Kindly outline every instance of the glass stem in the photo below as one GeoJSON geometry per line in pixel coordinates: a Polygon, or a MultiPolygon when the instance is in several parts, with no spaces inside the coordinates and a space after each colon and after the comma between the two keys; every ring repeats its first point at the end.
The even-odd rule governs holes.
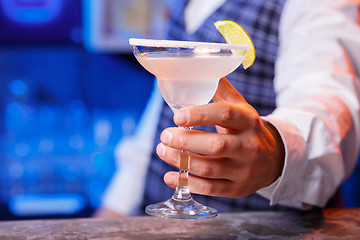
{"type": "MultiPolygon", "coordinates": [[[[191,200],[191,196],[188,184],[188,172],[190,161],[190,156],[188,151],[186,151],[182,150],[180,158],[180,164],[178,181],[176,189],[174,194],[172,198],[175,200],[180,201],[186,201],[191,200]]],[[[182,127],[187,130],[191,130],[193,128],[191,127],[182,127]]]]}

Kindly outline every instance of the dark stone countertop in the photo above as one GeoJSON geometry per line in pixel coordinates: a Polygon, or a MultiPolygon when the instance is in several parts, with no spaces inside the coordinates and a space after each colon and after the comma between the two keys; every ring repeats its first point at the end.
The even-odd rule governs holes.
{"type": "Polygon", "coordinates": [[[221,214],[216,218],[205,220],[184,220],[166,219],[151,217],[129,217],[118,219],[74,219],[52,220],[8,221],[0,222],[0,240],[45,239],[92,239],[96,240],[135,239],[145,240],[150,239],[242,239],[274,239],[278,240],[287,239],[360,239],[360,208],[358,209],[327,209],[307,212],[285,211],[268,211],[221,214]]]}

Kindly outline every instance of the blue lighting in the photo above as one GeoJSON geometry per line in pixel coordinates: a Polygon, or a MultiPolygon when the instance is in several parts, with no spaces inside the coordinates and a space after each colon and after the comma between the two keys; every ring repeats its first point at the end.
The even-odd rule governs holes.
{"type": "Polygon", "coordinates": [[[47,154],[52,152],[54,148],[54,143],[52,139],[43,139],[41,140],[40,140],[39,144],[38,149],[40,153],[44,153],[47,154]]]}
{"type": "Polygon", "coordinates": [[[9,168],[9,175],[13,178],[19,178],[23,175],[25,170],[24,171],[24,167],[21,164],[17,163],[12,163],[9,168]]]}
{"type": "Polygon", "coordinates": [[[105,187],[104,181],[103,183],[101,180],[95,179],[96,180],[91,180],[89,184],[89,189],[92,194],[96,195],[100,195],[103,191],[105,187]]]}
{"type": "Polygon", "coordinates": [[[38,116],[41,123],[42,121],[43,125],[43,126],[50,125],[56,121],[56,111],[53,107],[47,106],[42,106],[38,111],[38,116]]]}
{"type": "Polygon", "coordinates": [[[20,80],[14,80],[10,82],[9,87],[10,92],[14,95],[19,96],[20,96],[26,93],[27,91],[27,85],[24,81],[20,80]]]}
{"type": "Polygon", "coordinates": [[[12,20],[23,23],[34,24],[50,22],[58,16],[63,6],[63,0],[0,0],[1,6],[6,15],[12,20]]]}
{"type": "Polygon", "coordinates": [[[63,180],[65,180],[67,182],[72,182],[76,180],[78,176],[77,171],[75,169],[71,168],[64,168],[62,172],[62,176],[63,180]]]}
{"type": "Polygon", "coordinates": [[[16,156],[23,157],[27,156],[30,152],[31,149],[30,149],[29,145],[23,142],[19,142],[21,143],[16,144],[14,151],[16,156]]]}
{"type": "Polygon", "coordinates": [[[69,146],[74,149],[79,150],[83,149],[85,144],[84,143],[84,139],[79,135],[75,135],[71,137],[69,141],[69,146]]]}
{"type": "Polygon", "coordinates": [[[95,168],[99,172],[106,172],[111,170],[111,167],[109,163],[112,160],[104,153],[98,153],[94,156],[93,160],[93,164],[95,168]]]}
{"type": "Polygon", "coordinates": [[[23,108],[21,104],[17,102],[12,102],[8,104],[6,110],[7,114],[11,117],[17,118],[21,117],[23,110],[23,108]]]}
{"type": "MultiPolygon", "coordinates": [[[[0,153],[1,178],[0,197],[0,219],[51,218],[65,214],[69,217],[88,217],[101,202],[102,195],[116,169],[116,161],[114,151],[120,139],[132,133],[153,86],[153,77],[129,60],[127,56],[116,58],[101,54],[88,54],[80,45],[72,46],[60,42],[55,44],[4,45],[0,55],[0,61],[5,66],[0,69],[2,109],[3,118],[0,122],[0,153]],[[133,81],[118,81],[131,77],[133,81]]],[[[51,26],[66,26],[67,22],[61,22],[62,14],[47,26],[24,25],[18,28],[35,34],[37,29],[45,29],[51,34],[58,34],[55,27],[53,32],[51,26]]],[[[82,0],[63,1],[63,11],[69,10],[68,3],[82,0]]],[[[11,27],[21,25],[11,20],[11,27]]],[[[4,0],[0,0],[0,9],[3,10],[4,0]]]]}
{"type": "Polygon", "coordinates": [[[11,212],[17,216],[30,216],[43,215],[66,214],[73,214],[83,209],[85,205],[85,199],[79,194],[73,194],[54,194],[50,195],[44,194],[31,194],[17,195],[11,198],[9,202],[9,208],[11,212]]]}

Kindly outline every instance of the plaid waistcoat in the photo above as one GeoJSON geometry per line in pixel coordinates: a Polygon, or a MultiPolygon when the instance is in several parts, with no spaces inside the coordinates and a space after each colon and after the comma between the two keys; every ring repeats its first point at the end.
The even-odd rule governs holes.
{"type": "MultiPolygon", "coordinates": [[[[256,60],[253,66],[245,71],[241,67],[226,77],[232,84],[259,113],[261,115],[266,115],[272,112],[275,107],[275,94],[273,85],[274,73],[274,65],[277,55],[279,43],[278,33],[280,17],[286,0],[229,0],[208,18],[198,30],[194,34],[190,35],[185,31],[184,16],[184,11],[187,1],[185,0],[178,0],[172,11],[172,16],[168,39],[210,42],[225,42],[222,36],[215,28],[213,22],[220,20],[231,20],[240,24],[251,35],[256,51],[256,60]]],[[[160,135],[163,130],[168,127],[175,126],[173,122],[173,113],[164,101],[154,142],[154,146],[147,176],[142,208],[149,204],[155,203],[169,199],[175,191],[164,184],[163,180],[163,176],[166,172],[177,169],[160,160],[156,153],[155,149],[160,140],[160,135]]],[[[234,199],[217,197],[204,196],[193,194],[193,198],[201,203],[215,208],[220,212],[224,212],[248,210],[256,210],[285,209],[285,207],[279,206],[270,206],[268,200],[256,194],[253,194],[247,197],[234,199]]],[[[215,131],[215,127],[211,126],[199,126],[194,129],[206,131],[215,131]]]]}

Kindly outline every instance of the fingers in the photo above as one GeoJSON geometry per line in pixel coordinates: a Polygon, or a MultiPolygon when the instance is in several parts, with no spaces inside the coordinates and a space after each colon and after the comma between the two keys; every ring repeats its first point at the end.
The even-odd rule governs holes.
{"type": "Polygon", "coordinates": [[[247,139],[237,135],[233,134],[226,134],[212,133],[193,130],[187,130],[180,128],[166,128],[162,133],[160,137],[161,142],[166,146],[180,150],[185,150],[191,152],[203,155],[213,156],[230,157],[239,152],[247,152],[252,142],[247,139]]]}
{"type": "Polygon", "coordinates": [[[226,103],[212,103],[207,105],[197,106],[193,106],[184,108],[177,111],[174,116],[174,122],[179,126],[186,126],[215,125],[231,129],[242,131],[242,130],[251,128],[258,127],[260,119],[258,113],[249,105],[245,103],[238,104],[238,105],[226,103]]]}
{"type": "MultiPolygon", "coordinates": [[[[229,159],[220,157],[212,157],[197,155],[199,154],[189,153],[190,158],[190,162],[189,171],[192,174],[200,177],[216,179],[224,179],[233,180],[234,173],[233,172],[233,166],[232,168],[233,163],[229,159]]],[[[178,168],[180,167],[180,159],[181,151],[173,148],[167,147],[161,143],[157,147],[157,152],[160,158],[169,164],[178,168]]]]}
{"type": "MultiPolygon", "coordinates": [[[[235,186],[236,184],[230,180],[218,179],[209,179],[191,175],[189,175],[189,184],[190,192],[197,194],[212,196],[225,196],[231,198],[239,197],[243,197],[252,194],[245,188],[247,187],[242,188],[242,186],[235,186]]],[[[167,185],[172,188],[176,188],[178,177],[178,172],[169,172],[164,175],[164,180],[167,185]]]]}
{"type": "Polygon", "coordinates": [[[179,126],[213,125],[217,125],[225,128],[238,129],[247,128],[248,124],[254,124],[259,117],[257,113],[246,101],[242,96],[230,83],[226,78],[222,78],[219,82],[218,88],[213,98],[215,103],[198,106],[192,106],[180,109],[174,114],[174,122],[179,126]]]}

